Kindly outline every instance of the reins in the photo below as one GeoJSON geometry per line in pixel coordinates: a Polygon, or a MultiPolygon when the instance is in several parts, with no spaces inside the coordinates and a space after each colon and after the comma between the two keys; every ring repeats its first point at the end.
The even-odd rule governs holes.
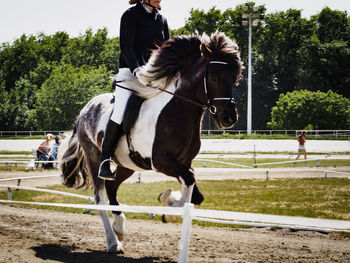
{"type": "MultiPolygon", "coordinates": [[[[187,102],[195,105],[200,107],[204,110],[206,110],[205,105],[203,105],[195,101],[180,95],[161,88],[157,88],[149,85],[147,85],[147,87],[160,90],[163,92],[167,93],[187,102]]],[[[122,86],[119,84],[117,83],[121,83],[125,81],[122,80],[118,81],[116,80],[115,79],[114,84],[120,88],[134,92],[135,92],[135,90],[122,86]]]]}
{"type": "MultiPolygon", "coordinates": [[[[204,84],[204,90],[207,101],[207,104],[202,104],[193,100],[180,95],[170,91],[160,88],[152,87],[154,86],[147,85],[147,87],[160,90],[175,97],[199,107],[203,109],[204,111],[207,110],[213,115],[215,115],[217,111],[217,108],[212,104],[212,100],[213,101],[227,100],[230,103],[234,104],[235,102],[233,97],[226,97],[220,98],[222,97],[212,98],[212,99],[208,96],[207,83],[207,77],[208,71],[207,69],[208,65],[213,64],[220,64],[225,65],[229,64],[227,62],[217,61],[210,61],[206,63],[204,76],[203,80],[204,84]]],[[[114,80],[113,84],[119,87],[120,88],[134,92],[136,91],[118,84],[124,82],[123,80],[118,81],[114,80]]]]}

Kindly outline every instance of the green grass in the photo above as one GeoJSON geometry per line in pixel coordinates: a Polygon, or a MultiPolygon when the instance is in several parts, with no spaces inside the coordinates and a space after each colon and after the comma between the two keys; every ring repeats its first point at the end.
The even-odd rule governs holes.
{"type": "Polygon", "coordinates": [[[32,155],[32,152],[30,151],[13,151],[1,150],[0,153],[2,155],[32,155]]]}
{"type": "MultiPolygon", "coordinates": [[[[200,208],[232,211],[294,216],[300,216],[318,218],[350,220],[350,179],[341,178],[315,179],[305,178],[303,179],[279,179],[266,181],[260,180],[236,180],[214,181],[199,181],[198,184],[205,197],[205,199],[200,208]]],[[[157,198],[160,193],[169,188],[180,190],[180,184],[176,182],[156,182],[158,183],[122,184],[118,192],[118,196],[121,203],[131,205],[159,205],[157,198]]],[[[45,193],[19,190],[21,191],[12,191],[13,200],[44,202],[79,203],[87,204],[86,200],[63,196],[45,193]]],[[[76,193],[86,195],[93,196],[93,190],[82,190],[70,189],[60,185],[47,187],[56,190],[76,193]]],[[[127,218],[149,219],[148,214],[127,213],[127,218]]],[[[81,213],[87,211],[68,208],[62,208],[50,207],[50,209],[81,213]]],[[[7,199],[7,191],[0,191],[0,199],[7,199]]],[[[40,207],[47,209],[49,207],[40,207]]]]}
{"type": "MultiPolygon", "coordinates": [[[[225,134],[207,135],[203,135],[202,134],[201,139],[257,139],[278,140],[284,140],[282,139],[296,140],[296,136],[295,135],[275,134],[269,135],[271,134],[251,134],[251,135],[240,133],[242,134],[235,134],[223,133],[225,134]]],[[[309,135],[306,139],[315,140],[348,140],[349,138],[350,137],[346,137],[320,136],[313,136],[309,135]]]]}
{"type": "MultiPolygon", "coordinates": [[[[220,168],[239,168],[241,167],[231,165],[212,162],[210,160],[218,161],[227,163],[231,163],[253,167],[254,166],[254,162],[253,158],[238,158],[234,159],[212,158],[203,158],[208,161],[202,161],[194,160],[192,164],[195,167],[220,168]]],[[[280,164],[257,166],[263,168],[280,168],[284,167],[288,168],[309,167],[317,167],[317,161],[313,160],[309,160],[306,162],[298,162],[292,163],[280,164]]],[[[350,160],[346,159],[321,159],[319,163],[319,167],[331,167],[350,166],[350,160]]],[[[0,164],[0,171],[31,171],[26,170],[26,165],[20,165],[16,166],[12,163],[7,166],[7,169],[5,164],[0,164]]],[[[293,161],[294,159],[263,158],[262,158],[256,159],[256,164],[276,162],[293,161]]],[[[7,159],[14,159],[9,157],[1,157],[3,161],[7,159]]],[[[33,158],[27,157],[22,157],[19,159],[28,159],[28,161],[33,158]]],[[[304,160],[302,155],[300,160],[304,160]]]]}
{"type": "MultiPolygon", "coordinates": [[[[224,159],[222,158],[217,159],[211,158],[205,158],[209,161],[203,162],[205,161],[200,161],[194,160],[192,164],[195,167],[219,168],[241,168],[233,165],[210,162],[209,160],[220,161],[220,162],[231,163],[253,167],[255,161],[251,158],[224,159]]],[[[291,168],[298,167],[316,167],[318,161],[310,160],[306,161],[308,162],[300,162],[281,164],[268,165],[258,166],[264,168],[270,168],[293,167],[291,168]]],[[[321,159],[320,162],[320,167],[331,167],[346,166],[350,166],[350,160],[344,159],[321,159]]],[[[256,159],[256,164],[259,164],[277,162],[292,161],[295,159],[288,159],[266,158],[256,159]]],[[[300,160],[304,160],[302,156],[300,160]]]]}

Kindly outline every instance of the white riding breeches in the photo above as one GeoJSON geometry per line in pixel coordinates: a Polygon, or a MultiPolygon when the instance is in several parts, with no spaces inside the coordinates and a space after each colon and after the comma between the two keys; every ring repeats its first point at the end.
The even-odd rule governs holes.
{"type": "MultiPolygon", "coordinates": [[[[115,123],[120,124],[122,123],[125,110],[129,97],[131,96],[133,92],[129,90],[124,89],[117,86],[114,93],[115,97],[114,110],[110,119],[115,122],[115,123]]],[[[116,80],[130,79],[130,78],[134,77],[131,72],[129,68],[120,68],[118,73],[116,77],[116,80]]],[[[125,82],[121,85],[127,87],[127,83],[126,84],[125,82]]]]}

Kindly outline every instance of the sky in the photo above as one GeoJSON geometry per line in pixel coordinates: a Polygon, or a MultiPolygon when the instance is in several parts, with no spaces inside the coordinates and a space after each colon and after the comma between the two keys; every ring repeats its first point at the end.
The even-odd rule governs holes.
{"type": "MultiPolygon", "coordinates": [[[[108,29],[109,37],[119,36],[119,23],[122,13],[129,7],[128,0],[23,0],[0,0],[0,43],[5,42],[12,42],[23,34],[30,35],[35,35],[42,33],[49,35],[56,33],[58,31],[65,31],[72,37],[84,34],[87,29],[91,28],[95,33],[97,29],[105,27],[108,29]]],[[[223,11],[229,8],[234,8],[238,5],[250,1],[222,0],[162,0],[162,14],[167,18],[170,29],[175,29],[184,26],[186,20],[189,16],[191,8],[207,11],[214,6],[223,11]]],[[[302,10],[302,16],[307,18],[318,13],[326,6],[334,10],[347,11],[350,16],[350,0],[258,0],[257,0],[253,1],[258,5],[264,4],[267,9],[266,13],[272,13],[280,11],[285,11],[291,8],[302,10]]]]}

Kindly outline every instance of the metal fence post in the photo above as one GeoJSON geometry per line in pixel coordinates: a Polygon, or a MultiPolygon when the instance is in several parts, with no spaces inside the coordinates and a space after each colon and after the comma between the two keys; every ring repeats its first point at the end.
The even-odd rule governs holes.
{"type": "Polygon", "coordinates": [[[11,202],[12,198],[12,190],[9,186],[8,189],[8,200],[10,200],[11,202]]]}

